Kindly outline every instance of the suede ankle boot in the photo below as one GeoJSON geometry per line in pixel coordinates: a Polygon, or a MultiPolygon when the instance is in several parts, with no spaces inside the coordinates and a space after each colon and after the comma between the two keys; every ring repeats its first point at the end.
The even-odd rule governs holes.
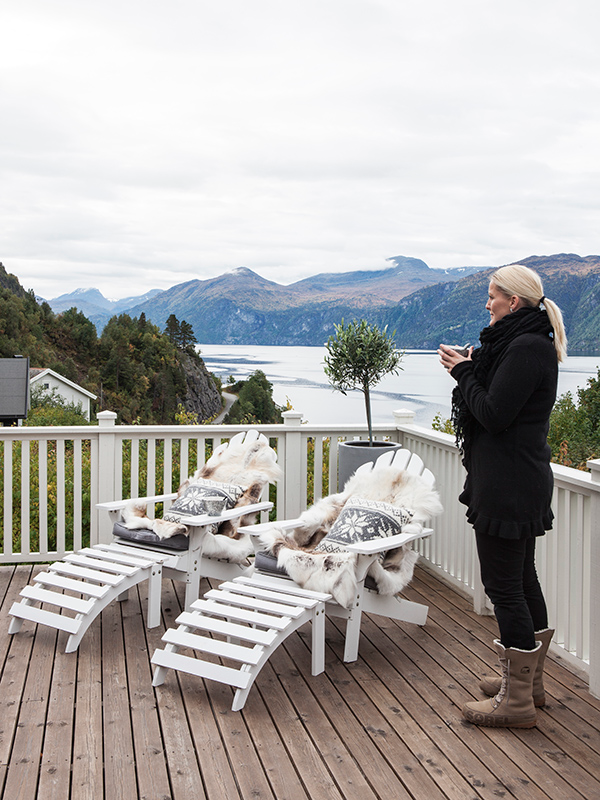
{"type": "MultiPolygon", "coordinates": [[[[555,630],[548,628],[535,633],[535,639],[542,642],[533,682],[533,699],[535,707],[544,707],[546,699],[543,678],[544,665],[547,652],[554,634],[555,630]]],[[[495,676],[491,677],[484,677],[480,683],[480,688],[487,696],[492,697],[497,695],[501,688],[502,680],[501,676],[495,676]]]]}
{"type": "Polygon", "coordinates": [[[468,702],[463,708],[463,716],[471,723],[483,726],[498,727],[530,728],[536,725],[536,713],[532,693],[533,680],[542,642],[536,642],[536,649],[529,651],[504,647],[498,639],[495,642],[502,671],[501,688],[497,695],[487,700],[468,702]]]}

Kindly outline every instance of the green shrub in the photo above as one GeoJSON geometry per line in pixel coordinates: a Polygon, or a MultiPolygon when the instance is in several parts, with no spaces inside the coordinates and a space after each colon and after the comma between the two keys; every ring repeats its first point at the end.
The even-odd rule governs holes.
{"type": "Polygon", "coordinates": [[[583,470],[587,470],[586,461],[600,457],[600,368],[597,377],[588,379],[585,386],[577,390],[578,402],[575,401],[572,394],[568,392],[558,399],[551,414],[548,439],[552,452],[552,460],[557,463],[583,470]]]}

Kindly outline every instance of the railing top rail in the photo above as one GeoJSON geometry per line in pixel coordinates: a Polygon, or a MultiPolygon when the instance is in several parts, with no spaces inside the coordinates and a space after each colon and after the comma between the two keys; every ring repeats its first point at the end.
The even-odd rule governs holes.
{"type": "Polygon", "coordinates": [[[553,471],[555,486],[560,487],[567,487],[571,488],[576,487],[587,493],[598,492],[600,489],[600,484],[594,482],[590,473],[570,467],[552,463],[551,467],[553,471]]]}
{"type": "Polygon", "coordinates": [[[100,429],[97,425],[80,425],[76,426],[45,426],[27,427],[23,426],[13,427],[0,427],[0,439],[15,440],[40,440],[71,439],[75,438],[82,439],[92,439],[97,437],[100,429]]]}
{"type": "MultiPolygon", "coordinates": [[[[232,434],[251,428],[263,433],[282,434],[297,427],[303,430],[342,432],[350,432],[355,434],[368,435],[365,424],[312,424],[303,422],[300,426],[292,426],[288,424],[230,425],[118,425],[102,427],[94,425],[86,426],[49,426],[0,428],[0,438],[53,438],[77,435],[81,438],[93,438],[98,432],[139,437],[144,436],[155,436],[160,433],[172,436],[176,434],[187,436],[191,434],[200,436],[232,434]]],[[[378,433],[385,433],[397,430],[396,424],[373,424],[373,430],[378,433]]]]}
{"type": "Polygon", "coordinates": [[[449,434],[429,428],[424,428],[417,425],[409,424],[399,424],[395,426],[397,430],[410,436],[417,439],[421,438],[425,440],[432,441],[437,445],[441,446],[447,449],[456,450],[455,437],[449,434]]]}

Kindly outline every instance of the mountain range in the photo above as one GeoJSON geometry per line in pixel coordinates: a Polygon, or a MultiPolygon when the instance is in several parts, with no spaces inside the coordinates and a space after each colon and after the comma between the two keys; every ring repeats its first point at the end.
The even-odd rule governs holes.
{"type": "Polygon", "coordinates": [[[55,313],[59,314],[71,308],[75,307],[95,324],[96,328],[101,330],[111,317],[126,312],[134,306],[152,299],[156,295],[162,292],[158,289],[153,289],[141,296],[130,297],[115,301],[107,300],[99,290],[94,288],[88,289],[79,288],[70,293],[61,295],[48,302],[55,313]]]}
{"type": "MultiPolygon", "coordinates": [[[[79,289],[48,301],[53,311],[58,314],[73,306],[86,315],[100,330],[113,314],[128,313],[136,317],[144,311],[147,318],[162,327],[171,313],[191,323],[199,341],[209,343],[235,343],[247,341],[247,328],[251,327],[262,344],[271,344],[281,334],[280,323],[274,319],[271,325],[267,318],[275,313],[282,314],[283,326],[287,317],[312,311],[325,312],[331,308],[331,320],[339,321],[341,312],[345,316],[396,305],[399,300],[424,287],[444,281],[455,281],[486,268],[466,267],[449,270],[433,269],[420,259],[398,256],[388,259],[391,265],[388,269],[339,273],[322,273],[286,286],[266,279],[243,266],[208,280],[194,280],[177,285],[165,291],[153,289],[141,297],[131,297],[118,301],[109,301],[96,289],[79,289]]],[[[280,341],[281,345],[298,342],[280,341]]],[[[320,340],[305,343],[321,344],[320,340]]]]}
{"type": "MultiPolygon", "coordinates": [[[[191,324],[199,343],[275,345],[322,345],[333,332],[335,323],[360,317],[395,330],[398,346],[411,349],[435,349],[441,341],[454,343],[477,342],[479,333],[489,320],[485,307],[489,277],[496,267],[475,267],[447,270],[432,269],[420,259],[398,256],[388,260],[392,266],[381,270],[318,274],[289,285],[280,284],[263,278],[252,270],[242,267],[208,280],[193,280],[172,287],[166,291],[152,290],[143,296],[110,302],[96,290],[80,290],[49,301],[55,313],[75,305],[100,328],[113,314],[124,313],[138,317],[142,312],[153,322],[162,327],[171,313],[191,324]]],[[[548,296],[556,301],[564,313],[571,352],[600,353],[600,256],[579,256],[575,254],[559,254],[550,256],[531,256],[520,261],[539,272],[548,296]]]]}

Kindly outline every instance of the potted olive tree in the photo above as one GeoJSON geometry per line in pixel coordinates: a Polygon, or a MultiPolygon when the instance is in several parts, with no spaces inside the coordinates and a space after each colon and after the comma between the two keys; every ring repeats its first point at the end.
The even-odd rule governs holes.
{"type": "Polygon", "coordinates": [[[341,443],[339,450],[339,469],[338,486],[342,489],[348,477],[363,463],[374,460],[386,449],[393,449],[399,447],[397,443],[378,441],[373,438],[370,390],[387,374],[397,374],[402,368],[400,364],[403,354],[396,349],[393,334],[388,334],[386,325],[383,329],[362,319],[345,324],[343,320],[339,325],[335,325],[335,334],[330,337],[325,345],[327,353],[324,359],[324,370],[332,387],[345,395],[351,390],[360,390],[364,396],[369,438],[365,440],[357,440],[341,443]]]}

